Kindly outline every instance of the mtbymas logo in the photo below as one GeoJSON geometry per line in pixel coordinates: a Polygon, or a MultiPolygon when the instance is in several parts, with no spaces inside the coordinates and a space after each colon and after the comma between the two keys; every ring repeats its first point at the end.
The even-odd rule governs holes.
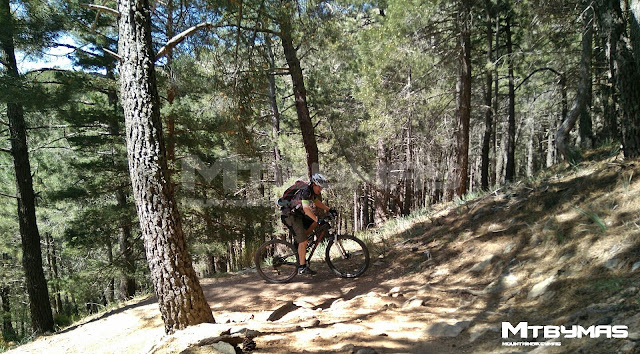
{"type": "Polygon", "coordinates": [[[521,322],[514,327],[508,322],[502,322],[502,338],[505,339],[509,338],[509,334],[515,335],[519,334],[521,339],[535,339],[541,337],[545,339],[570,338],[599,338],[603,336],[607,338],[628,338],[628,326],[620,325],[593,325],[586,328],[578,325],[567,326],[537,325],[529,325],[528,322],[521,322]]]}

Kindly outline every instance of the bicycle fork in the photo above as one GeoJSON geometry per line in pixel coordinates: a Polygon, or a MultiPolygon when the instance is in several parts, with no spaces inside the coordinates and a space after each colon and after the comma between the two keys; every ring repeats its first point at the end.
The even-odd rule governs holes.
{"type": "Polygon", "coordinates": [[[340,253],[341,258],[343,259],[347,259],[348,257],[348,255],[342,244],[338,238],[338,235],[335,235],[334,238],[334,242],[336,245],[340,253]]]}

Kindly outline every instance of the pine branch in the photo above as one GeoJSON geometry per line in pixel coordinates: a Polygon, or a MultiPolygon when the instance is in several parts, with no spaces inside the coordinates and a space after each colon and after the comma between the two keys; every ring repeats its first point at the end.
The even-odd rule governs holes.
{"type": "Polygon", "coordinates": [[[214,25],[210,22],[204,22],[190,28],[184,31],[170,39],[165,46],[160,49],[155,58],[156,61],[164,56],[177,45],[180,43],[190,35],[200,30],[200,29],[212,27],[214,25]]]}
{"type": "Polygon", "coordinates": [[[11,150],[6,148],[0,148],[0,152],[2,152],[6,153],[11,154],[11,150]]]}
{"type": "Polygon", "coordinates": [[[122,61],[122,57],[116,53],[109,50],[105,48],[102,48],[102,50],[113,57],[119,61],[122,61]]]}
{"type": "Polygon", "coordinates": [[[117,16],[121,15],[120,14],[118,10],[110,8],[106,6],[99,5],[93,4],[81,4],[81,6],[91,9],[96,10],[100,13],[100,12],[104,12],[117,16]]]}
{"type": "Polygon", "coordinates": [[[5,197],[16,199],[18,199],[18,197],[13,195],[10,195],[3,193],[0,192],[0,196],[5,197]]]}
{"type": "Polygon", "coordinates": [[[532,72],[515,87],[514,91],[518,90],[518,88],[524,84],[528,79],[538,72],[545,71],[545,70],[550,71],[556,75],[562,78],[563,74],[552,68],[548,67],[542,67],[544,68],[539,68],[535,70],[532,72]]]}
{"type": "Polygon", "coordinates": [[[187,37],[200,30],[206,28],[212,28],[210,27],[221,28],[229,27],[232,28],[237,28],[241,30],[248,30],[257,32],[268,33],[276,35],[279,35],[279,32],[261,28],[254,28],[232,24],[227,24],[215,25],[210,22],[204,22],[190,28],[184,31],[170,39],[157,53],[155,59],[156,61],[166,55],[172,49],[187,38],[187,37]]]}

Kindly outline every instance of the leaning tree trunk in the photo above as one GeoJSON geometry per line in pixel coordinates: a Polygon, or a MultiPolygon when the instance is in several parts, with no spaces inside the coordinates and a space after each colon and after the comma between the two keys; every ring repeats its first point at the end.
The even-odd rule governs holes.
{"type": "Polygon", "coordinates": [[[307,104],[305,84],[300,62],[297,56],[297,51],[293,43],[292,35],[293,31],[290,15],[284,9],[279,19],[280,33],[283,48],[289,69],[293,85],[296,110],[299,123],[307,156],[307,164],[309,176],[318,171],[319,165],[319,157],[317,144],[314,129],[307,104]]]}
{"type": "MultiPolygon", "coordinates": [[[[35,197],[29,159],[23,106],[19,102],[11,101],[7,105],[7,110],[11,147],[10,151],[14,161],[14,170],[17,192],[18,219],[21,238],[23,255],[22,260],[30,306],[30,312],[33,330],[38,333],[42,333],[54,330],[54,322],[49,300],[48,286],[44,274],[39,232],[36,218],[35,197]]],[[[15,54],[13,18],[11,12],[9,0],[0,0],[0,63],[4,64],[6,77],[14,83],[15,87],[19,87],[20,75],[18,71],[15,54]]],[[[11,97],[21,97],[17,93],[11,97]]]]}
{"type": "Polygon", "coordinates": [[[118,5],[119,15],[119,54],[122,59],[120,69],[121,97],[125,116],[127,147],[130,175],[147,258],[165,329],[167,333],[192,325],[208,322],[213,323],[214,319],[195,272],[188,251],[169,175],[160,114],[159,96],[157,90],[151,39],[149,4],[147,0],[119,0],[118,5]]]}
{"type": "MultiPolygon", "coordinates": [[[[569,135],[583,112],[587,110],[591,85],[591,45],[592,37],[591,22],[585,27],[582,38],[582,52],[580,64],[580,80],[574,105],[571,110],[561,124],[556,134],[556,146],[559,153],[563,156],[565,160],[574,163],[579,157],[579,151],[569,143],[569,135]]],[[[585,12],[590,12],[590,9],[586,9],[585,12]]]]}

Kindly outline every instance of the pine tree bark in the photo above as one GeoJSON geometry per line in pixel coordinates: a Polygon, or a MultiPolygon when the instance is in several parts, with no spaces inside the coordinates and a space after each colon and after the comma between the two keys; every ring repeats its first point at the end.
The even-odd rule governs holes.
{"type": "MultiPolygon", "coordinates": [[[[488,191],[489,185],[489,176],[490,152],[493,124],[492,95],[493,76],[491,67],[488,64],[485,69],[485,90],[484,94],[485,116],[485,128],[482,142],[481,161],[481,188],[488,191]]],[[[487,24],[486,32],[487,44],[487,51],[486,56],[487,60],[487,64],[492,63],[493,42],[492,15],[492,1],[485,0],[485,5],[487,14],[486,18],[487,24]]]]}
{"type": "MultiPolygon", "coordinates": [[[[569,134],[584,111],[588,109],[588,102],[590,97],[591,77],[591,45],[592,37],[591,22],[585,27],[582,38],[582,51],[580,65],[580,79],[574,105],[566,117],[561,124],[556,134],[556,146],[559,153],[563,156],[566,161],[573,162],[579,160],[579,151],[569,143],[569,134]]],[[[584,12],[591,12],[587,8],[584,12]]]]}
{"type": "Polygon", "coordinates": [[[413,200],[413,192],[414,188],[413,184],[414,180],[413,171],[413,160],[412,137],[412,125],[411,112],[409,118],[407,125],[404,158],[405,158],[404,185],[404,198],[402,206],[402,215],[407,216],[410,214],[412,206],[413,200]]]}
{"type": "Polygon", "coordinates": [[[12,323],[11,307],[10,292],[10,288],[7,286],[2,286],[0,289],[0,299],[2,303],[2,334],[6,336],[4,339],[7,341],[11,340],[14,335],[15,337],[15,330],[12,323]]]}
{"type": "Polygon", "coordinates": [[[52,287],[52,305],[54,312],[54,314],[58,314],[62,313],[62,302],[59,285],[58,283],[59,279],[59,273],[57,263],[57,259],[55,243],[50,233],[45,233],[46,251],[46,258],[49,269],[50,274],[50,278],[54,280],[52,287]]]}
{"type": "Polygon", "coordinates": [[[297,55],[297,51],[293,43],[293,27],[291,22],[291,18],[287,10],[292,6],[289,2],[285,2],[285,8],[280,15],[278,19],[280,28],[280,34],[283,48],[293,85],[295,103],[298,120],[300,127],[304,146],[306,151],[308,172],[309,176],[319,170],[319,156],[315,133],[307,103],[306,91],[302,69],[297,55]]]}
{"type": "Polygon", "coordinates": [[[506,152],[505,181],[513,181],[515,178],[515,159],[516,139],[515,100],[514,71],[513,50],[511,26],[511,15],[507,15],[505,29],[507,53],[508,79],[508,95],[509,99],[508,106],[508,126],[506,152]]]}
{"type": "MultiPolygon", "coordinates": [[[[132,234],[130,225],[128,224],[128,220],[121,220],[121,222],[118,239],[118,243],[123,264],[122,266],[119,290],[120,295],[124,301],[135,296],[136,287],[136,283],[134,275],[136,270],[135,258],[133,253],[132,234]]],[[[122,211],[128,208],[127,195],[124,191],[120,190],[116,192],[116,198],[118,206],[122,211]]]]}
{"type": "Polygon", "coordinates": [[[268,58],[271,71],[268,75],[269,102],[272,110],[272,137],[274,142],[273,153],[274,160],[273,164],[274,168],[274,181],[277,186],[282,186],[283,182],[283,178],[281,166],[281,153],[278,144],[278,140],[280,132],[280,114],[277,102],[275,74],[275,57],[273,53],[271,38],[267,35],[265,39],[265,42],[268,54],[268,58]]]}
{"type": "Polygon", "coordinates": [[[583,106],[580,112],[579,125],[579,130],[580,144],[582,148],[591,148],[593,145],[594,136],[593,131],[593,124],[591,114],[591,110],[593,91],[591,82],[592,72],[593,42],[593,12],[590,6],[590,1],[584,3],[587,7],[583,12],[583,20],[584,28],[582,42],[582,46],[581,69],[583,60],[586,64],[587,74],[589,76],[590,82],[586,89],[585,96],[586,102],[583,106]]]}
{"type": "Polygon", "coordinates": [[[471,106],[471,45],[470,32],[471,12],[469,0],[462,0],[459,4],[458,16],[459,36],[459,68],[457,84],[457,113],[458,117],[457,146],[457,167],[458,169],[456,194],[459,196],[466,194],[468,190],[469,160],[469,137],[471,106]]]}
{"type": "MultiPolygon", "coordinates": [[[[120,299],[125,300],[130,299],[135,295],[136,285],[134,276],[135,272],[135,259],[133,254],[132,243],[131,222],[128,218],[119,220],[119,229],[118,242],[120,253],[123,263],[120,269],[121,274],[119,287],[120,299]]],[[[121,136],[119,117],[118,113],[119,109],[117,93],[114,88],[107,91],[108,100],[113,110],[113,115],[109,122],[109,131],[112,136],[117,137],[121,136]]],[[[127,210],[129,206],[127,201],[129,194],[125,186],[120,186],[115,192],[116,201],[119,210],[123,211],[127,210]]],[[[106,69],[107,73],[106,77],[115,81],[115,76],[112,68],[108,66],[106,69]]],[[[115,148],[112,152],[113,155],[114,168],[117,168],[117,158],[115,148]]],[[[126,211],[122,215],[129,215],[126,211]]]]}
{"type": "Polygon", "coordinates": [[[163,134],[152,49],[150,23],[150,9],[148,0],[119,0],[118,5],[119,17],[119,54],[122,59],[120,66],[120,89],[125,118],[127,147],[130,175],[148,263],[166,332],[170,333],[188,326],[203,323],[213,323],[214,319],[195,272],[188,252],[167,164],[167,157],[163,139],[163,134]]]}
{"type": "Polygon", "coordinates": [[[375,213],[374,224],[379,225],[388,220],[389,214],[388,204],[389,199],[388,186],[388,164],[387,151],[383,138],[378,138],[375,186],[375,199],[374,203],[375,213]]]}
{"type": "MultiPolygon", "coordinates": [[[[494,125],[492,132],[492,145],[493,153],[491,178],[490,185],[496,185],[501,178],[500,172],[502,168],[498,165],[501,164],[502,158],[500,151],[498,148],[498,130],[500,125],[499,118],[499,85],[500,77],[498,67],[498,65],[494,65],[493,71],[494,81],[493,89],[494,93],[493,105],[494,125]]],[[[496,14],[495,19],[495,29],[494,33],[495,37],[495,51],[494,58],[500,58],[500,35],[501,31],[499,14],[496,14]]],[[[501,1],[497,0],[496,10],[500,8],[501,1]]]]}
{"type": "MultiPolygon", "coordinates": [[[[11,154],[13,159],[17,193],[18,217],[23,253],[22,262],[25,273],[26,286],[29,298],[31,319],[33,330],[38,333],[53,331],[54,325],[47,283],[44,274],[42,258],[41,241],[36,218],[35,197],[29,159],[23,106],[18,101],[9,101],[7,105],[7,110],[11,147],[11,154]]],[[[16,63],[14,40],[14,25],[9,0],[0,0],[0,55],[1,61],[5,66],[5,76],[18,88],[21,80],[16,63]]],[[[18,93],[12,97],[19,97],[18,93]]]]}
{"type": "Polygon", "coordinates": [[[614,141],[619,139],[618,118],[616,112],[616,98],[613,91],[615,79],[615,71],[610,61],[608,60],[607,49],[612,47],[609,44],[608,37],[600,27],[598,33],[599,44],[599,49],[596,53],[595,60],[596,75],[600,78],[596,93],[602,106],[602,121],[603,125],[602,129],[598,135],[598,140],[602,142],[607,141],[614,141]]]}
{"type": "MultiPolygon", "coordinates": [[[[640,156],[640,69],[635,58],[626,20],[619,3],[614,1],[597,0],[593,3],[597,20],[607,39],[609,46],[607,50],[607,57],[614,71],[615,87],[619,96],[619,102],[622,113],[621,127],[623,151],[626,158],[634,158],[640,156]]],[[[636,21],[635,16],[626,16],[627,18],[631,17],[636,21]]]]}

